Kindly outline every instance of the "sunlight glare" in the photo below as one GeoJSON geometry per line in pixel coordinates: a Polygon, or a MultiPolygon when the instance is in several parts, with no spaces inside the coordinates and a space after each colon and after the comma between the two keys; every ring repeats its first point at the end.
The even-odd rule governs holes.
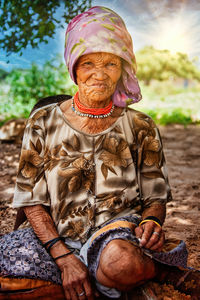
{"type": "Polygon", "coordinates": [[[188,53],[192,52],[192,45],[191,36],[192,35],[188,34],[188,30],[184,21],[180,17],[177,21],[177,18],[173,20],[170,19],[166,19],[161,22],[161,20],[159,20],[159,26],[154,38],[154,44],[157,49],[167,49],[173,53],[179,52],[188,53]]]}

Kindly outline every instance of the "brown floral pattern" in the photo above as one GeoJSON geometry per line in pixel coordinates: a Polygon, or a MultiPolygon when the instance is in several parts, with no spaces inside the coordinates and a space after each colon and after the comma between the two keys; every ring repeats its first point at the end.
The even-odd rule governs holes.
{"type": "Polygon", "coordinates": [[[20,174],[21,173],[23,177],[27,178],[31,178],[33,181],[36,176],[38,171],[38,168],[43,161],[43,160],[36,151],[32,150],[22,150],[19,165],[18,174],[20,174]]]}
{"type": "Polygon", "coordinates": [[[36,130],[41,129],[43,128],[37,124],[35,124],[37,120],[43,117],[47,116],[47,111],[45,109],[41,109],[38,111],[30,118],[29,119],[27,123],[27,126],[29,126],[34,129],[36,130]]]}
{"type": "Polygon", "coordinates": [[[82,220],[77,220],[79,221],[69,221],[67,226],[61,233],[61,234],[66,236],[72,239],[78,239],[76,238],[80,239],[81,237],[81,235],[84,231],[84,224],[82,220]]]}
{"type": "Polygon", "coordinates": [[[60,159],[59,152],[62,146],[63,145],[58,145],[54,147],[50,150],[47,146],[44,153],[44,170],[52,171],[55,166],[60,162],[60,159]]]}
{"type": "Polygon", "coordinates": [[[44,109],[38,109],[30,118],[27,123],[19,166],[16,190],[14,198],[14,207],[39,204],[49,205],[52,217],[58,230],[59,234],[84,242],[90,229],[97,227],[111,218],[123,215],[123,211],[127,214],[141,213],[141,207],[150,206],[155,202],[163,203],[167,201],[169,187],[165,173],[163,172],[164,160],[160,138],[154,123],[149,117],[142,113],[132,110],[124,111],[117,123],[103,134],[95,135],[86,135],[73,129],[64,119],[56,104],[44,109]],[[142,191],[143,200],[141,201],[138,186],[138,178],[140,178],[139,186],[142,191]],[[57,122],[55,127],[55,119],[57,122]]]}
{"type": "MultiPolygon", "coordinates": [[[[76,207],[69,208],[68,205],[63,207],[62,207],[60,215],[61,220],[62,218],[62,223],[66,223],[64,222],[69,218],[74,219],[78,219],[76,218],[81,217],[82,221],[84,218],[85,222],[89,225],[92,221],[93,223],[94,215],[94,208],[89,205],[84,206],[84,207],[80,205],[74,206],[76,207]]],[[[59,205],[62,206],[62,205],[63,204],[59,205]]]]}
{"type": "Polygon", "coordinates": [[[161,152],[162,148],[160,143],[158,139],[156,139],[156,136],[155,125],[151,118],[148,116],[142,113],[136,113],[134,117],[134,122],[136,126],[135,130],[136,134],[137,141],[139,149],[139,159],[138,163],[141,164],[142,161],[148,166],[156,165],[158,169],[159,168],[161,167],[161,152]]]}
{"type": "Polygon", "coordinates": [[[32,191],[32,187],[37,180],[38,180],[37,175],[39,174],[40,168],[40,167],[43,163],[43,159],[39,154],[41,153],[42,149],[42,145],[40,139],[38,138],[36,142],[36,146],[31,140],[30,143],[30,150],[28,150],[22,149],[19,164],[18,172],[18,176],[22,176],[24,179],[28,179],[30,183],[18,182],[17,184],[20,189],[27,191],[32,191]]]}
{"type": "Polygon", "coordinates": [[[127,142],[123,139],[118,139],[115,137],[105,137],[104,141],[103,142],[103,150],[98,158],[103,161],[103,162],[101,166],[101,171],[106,181],[108,174],[108,170],[117,175],[116,170],[112,167],[117,166],[126,168],[128,164],[128,159],[132,158],[131,157],[131,154],[127,142]]]}
{"type": "Polygon", "coordinates": [[[126,192],[126,188],[124,188],[124,190],[112,192],[113,193],[106,193],[98,194],[97,197],[98,209],[106,209],[113,213],[119,213],[125,209],[125,208],[129,208],[132,206],[136,207],[137,205],[138,207],[138,212],[141,208],[141,203],[136,199],[135,198],[133,202],[133,199],[126,197],[125,190],[126,192]]]}
{"type": "Polygon", "coordinates": [[[67,192],[68,192],[72,193],[77,191],[82,188],[85,188],[87,191],[92,190],[93,186],[94,178],[94,168],[92,160],[88,159],[83,155],[82,156],[77,158],[73,160],[70,167],[68,167],[68,162],[70,165],[70,161],[65,161],[61,164],[61,168],[58,171],[58,175],[62,177],[63,179],[61,180],[60,187],[60,193],[61,199],[66,196],[67,192]],[[66,168],[64,167],[67,166],[66,168]]]}

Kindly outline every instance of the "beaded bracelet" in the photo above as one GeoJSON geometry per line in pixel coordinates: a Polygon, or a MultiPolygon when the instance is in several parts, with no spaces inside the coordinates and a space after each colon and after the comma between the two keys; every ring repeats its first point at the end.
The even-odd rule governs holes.
{"type": "Polygon", "coordinates": [[[71,254],[76,250],[74,249],[69,252],[55,258],[52,259],[55,261],[60,258],[67,256],[71,254]]]}
{"type": "Polygon", "coordinates": [[[146,217],[144,220],[142,220],[139,225],[139,226],[149,221],[152,221],[153,222],[161,228],[162,226],[161,222],[157,217],[151,216],[146,217]]]}

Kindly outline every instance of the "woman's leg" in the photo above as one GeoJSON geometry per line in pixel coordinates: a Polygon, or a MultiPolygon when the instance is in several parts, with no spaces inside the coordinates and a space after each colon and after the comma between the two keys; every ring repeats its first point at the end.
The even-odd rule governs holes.
{"type": "Polygon", "coordinates": [[[152,278],[156,275],[155,266],[154,261],[144,254],[140,248],[125,240],[115,239],[108,243],[108,244],[101,253],[100,260],[96,275],[97,279],[102,285],[118,289],[119,290],[128,290],[141,284],[152,278]]]}
{"type": "Polygon", "coordinates": [[[102,252],[100,258],[99,264],[96,275],[97,280],[103,285],[111,288],[115,288],[119,290],[129,290],[144,283],[148,280],[154,278],[154,280],[163,283],[165,282],[173,285],[175,289],[177,289],[181,292],[191,295],[194,300],[199,299],[200,291],[200,271],[192,269],[182,269],[175,266],[169,266],[156,262],[141,252],[143,251],[138,247],[125,240],[116,239],[109,242],[102,252]]]}

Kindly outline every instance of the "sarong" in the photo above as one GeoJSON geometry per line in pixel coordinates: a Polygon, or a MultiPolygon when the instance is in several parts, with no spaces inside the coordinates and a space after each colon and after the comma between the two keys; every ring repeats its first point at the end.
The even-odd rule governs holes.
{"type": "MultiPolygon", "coordinates": [[[[34,233],[32,228],[27,228],[25,229],[20,229],[0,237],[0,276],[4,276],[20,278],[27,278],[40,279],[58,284],[62,284],[60,271],[52,258],[48,253],[34,233]]],[[[103,294],[111,298],[120,298],[121,292],[116,289],[103,286],[96,279],[96,273],[99,263],[101,253],[108,243],[114,239],[123,239],[139,245],[139,242],[131,229],[127,224],[128,222],[138,225],[141,219],[136,216],[128,216],[115,219],[104,224],[103,227],[94,233],[92,235],[85,244],[82,244],[78,241],[73,241],[67,238],[64,241],[69,249],[75,249],[74,254],[87,266],[90,273],[94,279],[98,290],[103,294]]],[[[171,241],[166,243],[165,250],[161,252],[155,252],[143,249],[144,253],[154,259],[162,263],[173,266],[187,267],[187,251],[185,243],[182,241],[171,241]]]]}

